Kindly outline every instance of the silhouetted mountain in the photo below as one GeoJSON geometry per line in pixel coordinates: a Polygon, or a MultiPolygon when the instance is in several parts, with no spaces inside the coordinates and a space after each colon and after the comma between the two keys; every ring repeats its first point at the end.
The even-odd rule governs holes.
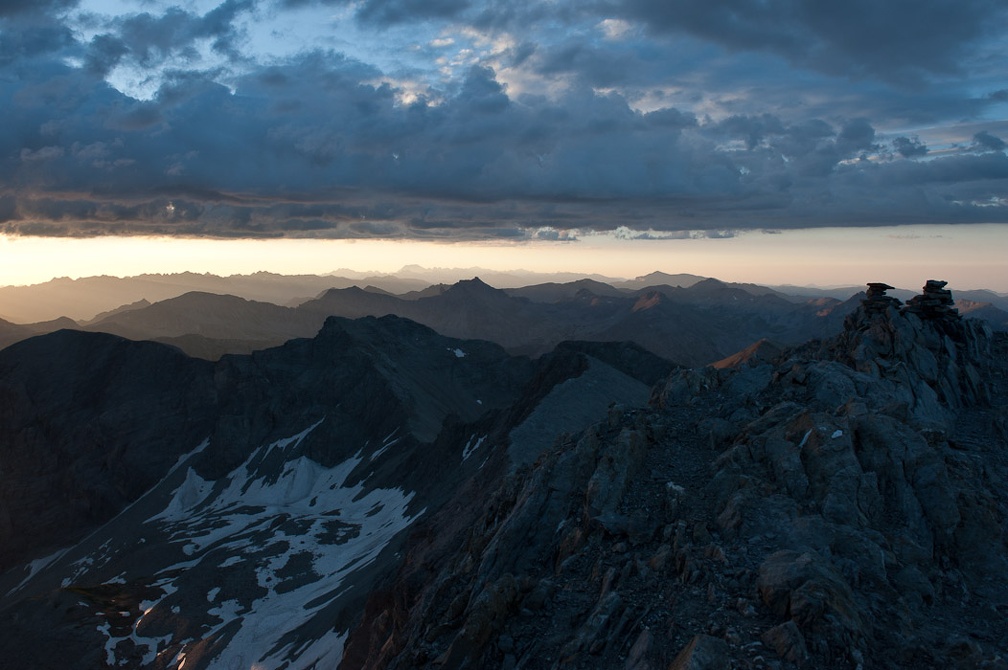
{"type": "MultiPolygon", "coordinates": [[[[1008,640],[1001,614],[1008,604],[1008,338],[949,310],[946,294],[934,286],[930,298],[904,310],[874,289],[830,337],[774,352],[767,343],[751,347],[725,368],[682,369],[628,342],[567,342],[533,361],[486,341],[453,339],[403,317],[328,318],[314,337],[212,363],[186,357],[173,347],[69,330],[32,338],[0,352],[0,564],[0,659],[27,659],[32,668],[356,668],[566,667],[591,668],[998,667],[1008,640]]],[[[707,308],[672,299],[663,289],[622,297],[597,297],[582,289],[561,307],[517,299],[473,279],[416,302],[502,314],[528,309],[598,310],[596,322],[652,330],[678,319],[699,330],[720,319],[722,298],[742,295],[701,287],[707,308]]],[[[751,325],[755,313],[741,310],[733,318],[751,325]]]]}
{"type": "Polygon", "coordinates": [[[237,275],[222,277],[210,274],[185,273],[160,275],[150,274],[126,278],[102,276],[77,279],[60,278],[41,284],[28,286],[0,287],[0,305],[10,318],[21,322],[40,321],[65,316],[83,321],[92,320],[98,314],[142,300],[158,302],[192,291],[234,295],[254,300],[285,304],[293,299],[316,295],[327,288],[353,285],[354,281],[335,277],[308,275],[294,276],[261,272],[248,275],[237,275]]]}
{"type": "Polygon", "coordinates": [[[174,349],[147,342],[135,342],[107,334],[63,330],[17,343],[0,352],[0,460],[0,569],[6,569],[30,552],[40,555],[73,544],[97,524],[105,522],[159,481],[179,456],[187,452],[210,431],[208,406],[214,401],[210,363],[191,359],[174,349]]]}
{"type": "Polygon", "coordinates": [[[666,285],[674,287],[678,287],[687,288],[707,278],[690,274],[668,274],[660,271],[656,271],[645,275],[639,276],[631,280],[620,282],[612,282],[612,285],[619,288],[636,289],[641,289],[655,286],[666,285]]]}
{"type": "Polygon", "coordinates": [[[393,274],[400,277],[421,281],[427,284],[453,284],[464,279],[476,276],[482,277],[489,285],[505,288],[512,288],[547,282],[569,282],[587,278],[603,282],[615,281],[614,279],[597,274],[585,275],[584,273],[562,272],[545,273],[518,269],[514,270],[502,271],[479,267],[457,268],[426,268],[416,265],[406,265],[393,274]]]}
{"type": "Polygon", "coordinates": [[[575,299],[580,291],[585,291],[596,296],[619,297],[625,296],[629,289],[620,290],[608,284],[590,279],[582,279],[566,283],[557,283],[553,282],[522,287],[518,288],[506,289],[505,292],[512,297],[525,298],[534,302],[553,303],[575,299]]]}
{"type": "Polygon", "coordinates": [[[16,324],[0,319],[0,349],[33,336],[63,329],[75,329],[79,328],[78,324],[69,318],[63,317],[51,321],[27,324],[16,324]]]}
{"type": "Polygon", "coordinates": [[[657,355],[686,365],[701,365],[718,360],[764,337],[790,345],[835,329],[844,315],[820,301],[795,305],[771,292],[754,291],[710,279],[697,282],[688,288],[661,286],[634,292],[587,280],[566,284],[548,284],[507,291],[491,287],[478,278],[405,296],[354,287],[328,290],[295,308],[225,296],[195,292],[149,305],[118,310],[87,326],[89,330],[108,332],[135,339],[148,339],[176,345],[190,354],[214,360],[225,353],[246,353],[276,345],[294,337],[313,337],[327,316],[354,318],[394,314],[417,321],[453,338],[491,340],[518,354],[539,356],[565,340],[635,341],[657,355]]]}
{"type": "Polygon", "coordinates": [[[631,375],[641,368],[646,375],[665,363],[623,345],[594,345],[591,351],[617,367],[571,347],[537,362],[508,355],[496,344],[447,338],[424,326],[396,317],[328,320],[314,339],[300,339],[248,356],[230,355],[215,363],[188,358],[174,348],[97,333],[62,331],[24,341],[0,352],[0,567],[0,608],[10,625],[0,637],[4,656],[31,658],[33,668],[100,667],[111,657],[136,666],[153,664],[162,644],[143,641],[153,634],[198,667],[212,659],[221,664],[295,661],[298,668],[322,658],[339,659],[346,630],[357,622],[372,584],[396,566],[406,527],[439,507],[466,481],[507,470],[507,434],[522,425],[527,444],[538,444],[532,418],[540,404],[557,402],[551,391],[559,385],[586,410],[567,414],[568,430],[581,430],[613,402],[644,402],[649,388],[631,375]],[[208,643],[203,652],[183,649],[197,638],[208,643]],[[49,602],[61,602],[57,621],[49,619],[49,602]]]}
{"type": "Polygon", "coordinates": [[[152,303],[144,298],[135,302],[120,306],[115,308],[98,314],[92,319],[86,321],[82,321],[81,325],[87,326],[93,324],[98,323],[107,318],[126,312],[149,307],[152,303]]]}
{"type": "Polygon", "coordinates": [[[229,353],[243,353],[278,345],[292,338],[313,335],[321,327],[324,317],[295,309],[262,302],[250,301],[239,297],[199,292],[192,292],[136,309],[118,311],[87,326],[87,330],[110,333],[136,340],[151,340],[171,343],[197,356],[200,347],[210,343],[207,354],[217,349],[229,353]]]}

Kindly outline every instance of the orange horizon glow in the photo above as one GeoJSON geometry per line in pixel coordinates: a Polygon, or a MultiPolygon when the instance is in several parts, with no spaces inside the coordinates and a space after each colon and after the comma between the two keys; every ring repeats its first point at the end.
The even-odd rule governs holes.
{"type": "Polygon", "coordinates": [[[342,270],[389,275],[410,264],[431,268],[483,268],[496,271],[523,270],[540,273],[567,272],[629,279],[655,271],[692,274],[730,281],[776,285],[821,286],[859,286],[868,281],[885,281],[902,288],[916,289],[928,278],[942,278],[960,290],[982,288],[1008,293],[1008,267],[1003,258],[1008,236],[1002,224],[864,228],[802,229],[769,233],[752,231],[724,239],[625,240],[606,234],[582,234],[577,241],[449,242],[369,240],[279,239],[274,240],[144,237],[54,238],[0,236],[0,286],[38,284],[57,277],[128,276],[185,272],[210,273],[223,276],[267,271],[279,274],[327,274],[342,270]]]}

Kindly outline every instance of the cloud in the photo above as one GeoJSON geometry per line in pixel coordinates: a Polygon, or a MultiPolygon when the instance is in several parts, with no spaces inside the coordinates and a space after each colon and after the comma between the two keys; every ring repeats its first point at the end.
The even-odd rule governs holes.
{"type": "Polygon", "coordinates": [[[255,9],[255,0],[227,0],[205,14],[199,15],[177,7],[169,7],[160,16],[146,12],[123,15],[101,25],[106,30],[94,35],[85,49],[84,58],[87,69],[98,76],[105,77],[117,66],[126,65],[146,70],[150,75],[170,61],[194,64],[204,61],[201,49],[205,43],[212,53],[227,60],[237,61],[243,59],[238,47],[243,35],[236,22],[239,17],[255,9]]]}
{"type": "Polygon", "coordinates": [[[1000,138],[986,131],[982,131],[975,134],[973,138],[974,146],[981,150],[998,151],[1003,151],[1006,147],[1006,143],[1000,138]]]}
{"type": "Polygon", "coordinates": [[[356,15],[363,21],[384,24],[400,23],[431,18],[451,18],[457,16],[470,7],[470,2],[466,0],[364,0],[357,8],[356,15]]]}
{"type": "Polygon", "coordinates": [[[30,14],[47,14],[55,11],[67,9],[76,5],[78,0],[4,0],[0,5],[0,17],[5,17],[30,14]]]}
{"type": "Polygon", "coordinates": [[[917,138],[909,138],[901,136],[895,138],[892,143],[896,152],[906,158],[926,155],[928,152],[928,147],[917,138]]]}
{"type": "Polygon", "coordinates": [[[876,77],[913,83],[926,73],[948,74],[960,71],[960,58],[974,41],[999,34],[1005,27],[1006,7],[995,0],[892,0],[882,3],[871,0],[854,0],[843,3],[825,3],[813,0],[674,0],[658,3],[647,0],[630,0],[610,3],[611,11],[619,15],[642,21],[656,33],[688,33],[716,42],[734,50],[763,51],[777,54],[792,62],[833,74],[876,77]]]}
{"type": "Polygon", "coordinates": [[[55,146],[47,146],[36,150],[32,150],[27,148],[23,148],[20,153],[20,158],[22,162],[31,162],[50,161],[62,157],[65,152],[63,147],[55,146]]]}
{"type": "MultiPolygon", "coordinates": [[[[864,46],[844,27],[857,16],[876,16],[895,31],[889,11],[855,4],[829,27],[819,6],[801,2],[791,17],[780,2],[671,2],[683,15],[675,21],[661,7],[632,2],[615,4],[434,2],[273,3],[230,0],[205,13],[175,8],[110,17],[73,15],[68,20],[20,11],[0,19],[0,106],[6,111],[0,138],[0,210],[5,232],[63,235],[132,234],[459,239],[573,239],[578,234],[615,230],[634,239],[727,234],[745,230],[904,222],[1002,221],[1008,219],[1004,142],[986,129],[950,150],[906,124],[911,117],[937,123],[997,108],[997,94],[978,94],[954,78],[927,84],[945,70],[938,63],[868,67],[882,47],[864,46]],[[287,11],[317,17],[335,7],[355,8],[351,27],[333,23],[331,40],[266,57],[249,50],[254,23],[267,15],[279,22],[287,11]],[[360,32],[392,41],[393,62],[339,50],[360,32]],[[144,100],[127,96],[119,81],[128,68],[147,79],[144,100]],[[408,42],[396,42],[410,17],[421,19],[408,42]],[[520,20],[538,16],[547,22],[514,31],[520,20]]],[[[974,25],[935,49],[957,54],[986,33],[974,25]]],[[[921,20],[934,21],[938,4],[925,1],[921,20]]],[[[895,34],[897,44],[924,38],[895,34]]]]}

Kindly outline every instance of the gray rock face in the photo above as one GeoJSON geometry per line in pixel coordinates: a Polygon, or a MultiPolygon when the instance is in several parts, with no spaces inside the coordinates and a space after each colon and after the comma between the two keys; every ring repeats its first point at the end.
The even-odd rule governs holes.
{"type": "MultiPolygon", "coordinates": [[[[1008,560],[1008,339],[953,316],[923,319],[888,302],[883,308],[858,310],[838,337],[784,352],[778,358],[730,368],[676,371],[653,389],[651,409],[624,412],[557,443],[541,460],[505,479],[454,536],[424,546],[412,545],[402,570],[376,608],[349,637],[346,657],[353,667],[436,667],[450,657],[452,667],[575,668],[1003,667],[1008,656],[1008,560]],[[474,597],[502,581],[516,585],[501,607],[474,597]],[[490,621],[478,646],[466,635],[471,620],[490,621]]],[[[436,514],[420,523],[439,529],[443,520],[436,514]]]]}

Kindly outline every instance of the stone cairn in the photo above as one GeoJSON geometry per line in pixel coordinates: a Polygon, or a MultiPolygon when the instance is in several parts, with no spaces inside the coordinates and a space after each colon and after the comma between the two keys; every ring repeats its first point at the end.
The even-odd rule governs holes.
{"type": "Polygon", "coordinates": [[[902,304],[899,299],[886,295],[886,291],[895,288],[883,282],[871,282],[867,284],[868,288],[866,296],[862,302],[865,312],[869,314],[874,314],[883,313],[891,306],[898,309],[902,304]]]}
{"type": "Polygon", "coordinates": [[[951,291],[944,288],[948,281],[938,280],[928,280],[923,288],[923,293],[912,298],[904,308],[906,312],[913,313],[923,319],[960,318],[959,312],[954,306],[951,291]]]}

